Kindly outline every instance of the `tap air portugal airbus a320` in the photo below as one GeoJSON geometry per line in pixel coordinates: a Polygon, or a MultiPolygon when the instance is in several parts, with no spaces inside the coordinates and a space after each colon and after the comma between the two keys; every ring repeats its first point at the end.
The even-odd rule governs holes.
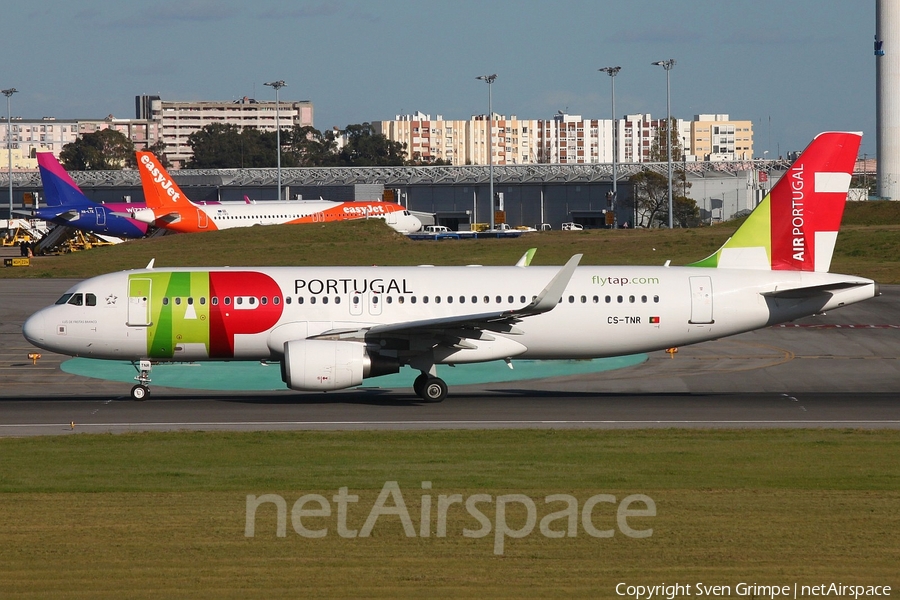
{"type": "Polygon", "coordinates": [[[392,228],[401,233],[409,233],[420,230],[422,223],[399,203],[375,201],[355,202],[336,202],[323,200],[295,201],[238,202],[212,205],[199,205],[190,201],[151,152],[137,152],[137,161],[147,208],[133,211],[130,215],[136,220],[170,230],[189,233],[261,225],[328,222],[365,218],[381,218],[392,228]]]}
{"type": "Polygon", "coordinates": [[[437,376],[436,365],[518,359],[583,359],[633,354],[720,338],[815,314],[878,296],[877,283],[866,278],[828,273],[861,134],[832,132],[819,134],[734,235],[713,255],[689,266],[579,266],[580,253],[561,267],[518,266],[390,267],[151,268],[102,275],[74,285],[54,305],[36,312],[23,326],[25,338],[38,347],[68,355],[132,361],[139,372],[131,395],[138,400],[148,395],[149,372],[153,361],[252,360],[280,361],[284,383],[291,389],[305,391],[335,390],[359,385],[367,378],[396,372],[405,364],[422,372],[412,385],[417,395],[428,401],[441,401],[447,393],[446,383],[437,376]]]}

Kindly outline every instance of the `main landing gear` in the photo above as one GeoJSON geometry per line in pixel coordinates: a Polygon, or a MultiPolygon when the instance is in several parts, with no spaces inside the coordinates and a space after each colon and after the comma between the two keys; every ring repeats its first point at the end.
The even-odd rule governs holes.
{"type": "Polygon", "coordinates": [[[413,387],[415,394],[427,402],[440,402],[444,400],[448,392],[448,386],[443,380],[426,372],[423,372],[414,380],[413,387]]]}
{"type": "Polygon", "coordinates": [[[139,382],[138,384],[133,386],[131,390],[131,396],[134,401],[144,401],[150,394],[149,383],[151,380],[149,375],[152,367],[150,361],[142,360],[135,366],[139,373],[134,379],[139,382]]]}

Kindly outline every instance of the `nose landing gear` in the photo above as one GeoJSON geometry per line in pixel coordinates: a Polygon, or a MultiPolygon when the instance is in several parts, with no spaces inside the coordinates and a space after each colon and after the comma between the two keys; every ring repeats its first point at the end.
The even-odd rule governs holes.
{"type": "Polygon", "coordinates": [[[141,360],[135,369],[138,369],[139,373],[134,379],[139,382],[137,385],[133,386],[130,393],[134,401],[144,401],[150,394],[149,383],[151,380],[149,375],[152,368],[152,366],[149,360],[141,360]]]}

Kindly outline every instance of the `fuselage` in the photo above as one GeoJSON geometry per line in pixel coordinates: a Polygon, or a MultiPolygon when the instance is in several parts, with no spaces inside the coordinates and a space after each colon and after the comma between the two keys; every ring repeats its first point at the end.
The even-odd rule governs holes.
{"type": "MultiPolygon", "coordinates": [[[[529,304],[560,269],[556,267],[282,267],[231,269],[157,269],[120,272],[97,277],[75,284],[55,305],[38,311],[24,325],[25,338],[41,348],[70,355],[129,360],[256,360],[280,358],[285,342],[313,337],[326,332],[518,309],[529,304]]],[[[547,312],[522,318],[513,331],[496,333],[437,354],[434,363],[462,363],[505,358],[574,359],[624,355],[695,343],[744,332],[857,302],[877,295],[874,281],[830,273],[670,267],[583,266],[576,269],[557,306],[547,312]],[[781,290],[831,285],[832,291],[791,298],[770,295],[781,290]],[[842,288],[831,284],[853,280],[854,285],[842,288]]]]}
{"type": "Polygon", "coordinates": [[[314,223],[366,218],[380,218],[399,233],[408,233],[421,229],[421,221],[398,204],[378,201],[366,202],[335,202],[323,200],[305,201],[272,201],[233,203],[225,203],[217,205],[194,205],[190,208],[178,207],[176,218],[166,209],[145,209],[133,211],[133,217],[137,220],[181,232],[196,232],[260,225],[314,223]]]}
{"type": "Polygon", "coordinates": [[[122,215],[134,210],[144,209],[144,204],[120,203],[102,204],[92,203],[62,205],[54,207],[45,207],[34,211],[34,216],[52,223],[103,235],[107,235],[123,238],[140,238],[147,234],[148,224],[122,215]]]}

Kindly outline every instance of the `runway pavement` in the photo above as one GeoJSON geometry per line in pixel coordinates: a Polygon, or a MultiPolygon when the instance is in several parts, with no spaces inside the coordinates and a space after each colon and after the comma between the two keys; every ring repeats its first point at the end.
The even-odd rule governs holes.
{"type": "Polygon", "coordinates": [[[551,427],[558,428],[715,427],[900,427],[900,286],[883,286],[883,296],[821,316],[682,349],[673,357],[661,352],[650,354],[646,363],[614,371],[498,384],[455,386],[443,404],[424,404],[408,388],[393,390],[364,388],[333,393],[299,393],[291,391],[237,393],[188,391],[154,386],[148,402],[130,401],[129,385],[66,374],[58,366],[68,358],[34,349],[21,335],[21,325],[30,313],[55,301],[73,282],[49,280],[3,280],[0,284],[0,436],[60,434],[146,430],[387,429],[551,427]],[[33,365],[26,355],[38,351],[44,356],[33,365]]]}

